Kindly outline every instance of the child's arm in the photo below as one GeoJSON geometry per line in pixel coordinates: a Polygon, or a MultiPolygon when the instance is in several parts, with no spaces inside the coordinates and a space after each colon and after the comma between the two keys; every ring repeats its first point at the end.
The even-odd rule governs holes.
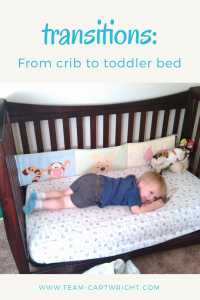
{"type": "Polygon", "coordinates": [[[133,174],[128,174],[125,178],[131,175],[134,175],[136,180],[139,179],[133,174]]]}
{"type": "Polygon", "coordinates": [[[132,213],[134,214],[138,214],[143,213],[150,212],[156,209],[160,208],[164,206],[164,204],[163,200],[160,199],[145,206],[139,207],[141,206],[133,206],[130,208],[132,213]]]}

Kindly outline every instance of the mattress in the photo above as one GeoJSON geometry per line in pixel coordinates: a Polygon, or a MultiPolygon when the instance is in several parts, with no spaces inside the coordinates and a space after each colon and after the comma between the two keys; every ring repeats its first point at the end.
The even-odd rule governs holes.
{"type": "MultiPolygon", "coordinates": [[[[28,247],[29,254],[34,261],[38,263],[45,263],[70,262],[112,256],[155,245],[178,237],[196,231],[200,229],[200,180],[188,171],[178,175],[164,169],[163,173],[169,190],[176,186],[177,191],[171,198],[169,202],[163,207],[154,211],[137,215],[132,214],[128,206],[108,206],[101,208],[94,206],[82,209],[67,209],[55,211],[36,211],[29,216],[26,216],[26,223],[28,247]]],[[[32,192],[49,191],[53,189],[64,190],[74,182],[79,176],[35,183],[28,186],[27,191],[27,200],[32,192]]],[[[147,166],[138,168],[109,172],[103,174],[112,177],[124,177],[132,173],[138,177],[143,173],[151,168],[147,166]]]]}

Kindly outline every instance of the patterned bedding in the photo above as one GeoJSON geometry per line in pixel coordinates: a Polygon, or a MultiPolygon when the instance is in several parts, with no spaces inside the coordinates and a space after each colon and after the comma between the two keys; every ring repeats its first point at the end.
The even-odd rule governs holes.
{"type": "MultiPolygon", "coordinates": [[[[176,186],[177,191],[171,198],[169,202],[162,208],[155,211],[133,216],[128,207],[115,206],[108,206],[102,209],[94,206],[82,209],[77,209],[53,211],[37,211],[26,217],[27,239],[29,252],[32,259],[38,263],[70,262],[117,255],[153,245],[196,231],[200,229],[200,180],[188,171],[179,175],[166,170],[163,173],[169,190],[176,186]]],[[[54,189],[65,190],[78,176],[69,178],[46,181],[30,184],[27,189],[27,199],[32,192],[42,191],[48,191],[54,189]]],[[[152,168],[148,167],[121,170],[105,173],[105,175],[112,177],[124,177],[131,173],[135,174],[138,178],[142,173],[152,168]]]]}

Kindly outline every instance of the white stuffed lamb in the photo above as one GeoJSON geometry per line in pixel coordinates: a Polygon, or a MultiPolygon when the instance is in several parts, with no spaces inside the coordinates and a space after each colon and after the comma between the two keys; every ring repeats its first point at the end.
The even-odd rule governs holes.
{"type": "Polygon", "coordinates": [[[151,160],[151,165],[154,169],[156,172],[161,173],[161,169],[162,170],[174,164],[178,161],[182,161],[185,157],[186,159],[187,154],[186,150],[183,148],[174,148],[173,152],[169,150],[166,152],[154,155],[151,160]]]}

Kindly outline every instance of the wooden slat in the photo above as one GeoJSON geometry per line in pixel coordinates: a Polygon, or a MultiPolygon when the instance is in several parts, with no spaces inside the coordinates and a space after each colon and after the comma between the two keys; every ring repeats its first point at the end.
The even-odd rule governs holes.
{"type": "Polygon", "coordinates": [[[104,148],[108,147],[109,135],[109,115],[104,115],[103,118],[103,146],[104,148]]]}
{"type": "Polygon", "coordinates": [[[122,120],[122,114],[117,114],[116,117],[116,132],[115,145],[118,146],[121,144],[121,128],[122,124],[121,126],[122,120]]]}
{"type": "Polygon", "coordinates": [[[35,120],[34,123],[35,134],[37,146],[38,153],[44,152],[43,144],[42,140],[42,136],[40,122],[41,121],[35,120]]]}
{"type": "MultiPolygon", "coordinates": [[[[190,162],[189,168],[188,168],[191,173],[193,170],[193,168],[197,152],[198,148],[198,146],[200,138],[200,120],[199,120],[197,128],[196,136],[195,137],[195,141],[192,154],[190,162]]],[[[200,169],[199,171],[197,166],[197,173],[200,172],[200,169]]]]}
{"type": "Polygon", "coordinates": [[[78,145],[78,149],[83,149],[83,128],[82,121],[82,117],[77,117],[77,131],[78,145]]]}
{"type": "Polygon", "coordinates": [[[191,136],[187,137],[191,139],[193,132],[193,130],[196,118],[196,114],[198,109],[199,100],[194,100],[193,107],[192,116],[190,120],[190,128],[189,135],[191,136]]]}
{"type": "Polygon", "coordinates": [[[91,144],[91,149],[96,149],[96,116],[92,116],[90,119],[90,128],[91,144]]]}
{"type": "Polygon", "coordinates": [[[198,166],[197,164],[196,174],[195,174],[199,179],[200,177],[200,158],[198,162],[197,160],[198,166]]]}
{"type": "Polygon", "coordinates": [[[55,120],[51,120],[53,119],[49,120],[48,119],[49,127],[50,138],[51,146],[51,150],[53,151],[57,151],[57,144],[56,137],[55,124],[55,120]]]}
{"type": "Polygon", "coordinates": [[[7,111],[6,115],[9,128],[10,133],[12,140],[12,146],[14,149],[14,154],[16,155],[17,154],[16,147],[13,134],[12,127],[11,125],[9,113],[7,111]]]}
{"type": "Polygon", "coordinates": [[[158,111],[153,111],[153,115],[152,120],[151,129],[150,140],[151,140],[155,139],[157,124],[158,115],[158,111]]]}
{"type": "Polygon", "coordinates": [[[167,133],[168,124],[169,118],[169,110],[166,110],[164,116],[163,126],[162,131],[161,137],[166,137],[167,133]]]}
{"type": "Polygon", "coordinates": [[[178,130],[178,128],[180,117],[181,109],[176,109],[174,122],[173,129],[173,134],[177,134],[178,130]]]}
{"type": "Polygon", "coordinates": [[[190,138],[190,126],[188,126],[188,120],[191,120],[192,118],[193,104],[194,100],[193,99],[189,99],[188,102],[187,109],[186,107],[186,112],[184,118],[182,129],[181,138],[186,138],[186,139],[190,138]]]}
{"type": "Polygon", "coordinates": [[[189,101],[186,113],[184,117],[184,119],[182,131],[181,138],[191,139],[193,132],[194,125],[196,117],[196,113],[198,109],[198,106],[199,100],[189,99],[189,101]],[[190,120],[189,124],[188,125],[188,120],[190,120]]]}
{"type": "Polygon", "coordinates": [[[27,133],[26,129],[25,122],[19,122],[19,126],[21,138],[23,150],[24,154],[29,154],[30,152],[28,140],[27,133]]]}
{"type": "Polygon", "coordinates": [[[64,139],[65,147],[66,151],[68,149],[70,149],[70,137],[69,122],[69,118],[63,118],[63,125],[64,139]]]}
{"type": "Polygon", "coordinates": [[[134,118],[134,113],[129,113],[128,129],[127,141],[128,143],[132,143],[133,139],[133,134],[134,118]]]}
{"type": "Polygon", "coordinates": [[[141,112],[140,127],[139,138],[139,142],[143,142],[144,140],[145,129],[146,119],[146,112],[141,112]]]}

